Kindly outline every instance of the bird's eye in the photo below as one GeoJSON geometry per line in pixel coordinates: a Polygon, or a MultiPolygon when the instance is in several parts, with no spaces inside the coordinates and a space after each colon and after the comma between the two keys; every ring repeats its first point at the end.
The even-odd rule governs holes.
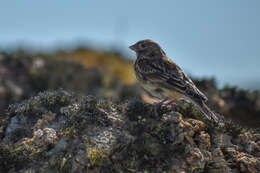
{"type": "Polygon", "coordinates": [[[144,44],[140,44],[141,49],[142,48],[145,48],[147,46],[144,44]]]}

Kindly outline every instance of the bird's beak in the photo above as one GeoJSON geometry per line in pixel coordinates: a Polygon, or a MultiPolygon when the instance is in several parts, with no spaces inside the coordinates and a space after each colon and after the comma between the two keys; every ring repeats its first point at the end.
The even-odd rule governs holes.
{"type": "Polygon", "coordinates": [[[134,51],[138,50],[136,48],[136,44],[129,46],[130,49],[134,51]]]}

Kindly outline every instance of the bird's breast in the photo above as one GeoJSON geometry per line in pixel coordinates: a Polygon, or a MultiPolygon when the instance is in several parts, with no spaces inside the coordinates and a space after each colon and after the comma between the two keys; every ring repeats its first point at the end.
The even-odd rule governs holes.
{"type": "Polygon", "coordinates": [[[182,93],[179,92],[174,90],[170,90],[166,88],[164,88],[161,86],[159,86],[155,84],[148,82],[141,82],[141,85],[143,88],[145,90],[151,95],[154,97],[161,99],[177,99],[185,97],[182,93]]]}
{"type": "Polygon", "coordinates": [[[140,59],[137,59],[134,65],[134,69],[137,81],[139,82],[143,89],[147,91],[148,93],[154,97],[161,99],[169,98],[170,99],[177,99],[183,97],[183,94],[178,92],[178,91],[167,89],[169,88],[164,88],[160,83],[154,82],[148,79],[146,75],[139,71],[139,69],[138,64],[139,66],[138,60],[140,59]]]}

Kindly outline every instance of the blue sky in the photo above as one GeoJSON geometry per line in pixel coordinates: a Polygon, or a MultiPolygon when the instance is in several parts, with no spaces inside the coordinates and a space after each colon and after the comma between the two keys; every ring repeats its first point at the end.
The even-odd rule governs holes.
{"type": "Polygon", "coordinates": [[[107,48],[116,47],[129,54],[134,57],[134,54],[127,49],[127,46],[141,39],[149,38],[158,41],[164,49],[169,57],[175,61],[189,74],[199,77],[208,77],[215,76],[220,85],[229,84],[247,88],[253,84],[258,84],[260,89],[260,1],[258,0],[195,0],[166,0],[162,1],[148,0],[133,0],[129,1],[117,0],[104,1],[98,0],[93,1],[85,0],[70,1],[52,0],[39,1],[31,0],[18,0],[6,1],[0,0],[0,48],[4,49],[8,47],[26,43],[40,49],[43,48],[49,48],[65,44],[75,43],[80,40],[88,43],[102,46],[107,48]]]}

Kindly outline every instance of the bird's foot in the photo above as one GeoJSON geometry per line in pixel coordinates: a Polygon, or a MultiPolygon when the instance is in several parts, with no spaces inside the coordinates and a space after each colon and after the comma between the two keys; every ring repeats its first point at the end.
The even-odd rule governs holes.
{"type": "Polygon", "coordinates": [[[159,106],[166,104],[164,103],[170,99],[165,98],[167,99],[164,99],[153,102],[157,105],[161,105],[159,106]]]}
{"type": "Polygon", "coordinates": [[[163,105],[166,106],[173,104],[176,100],[177,99],[172,99],[170,100],[166,103],[163,105]]]}
{"type": "Polygon", "coordinates": [[[167,99],[163,99],[156,102],[157,105],[163,106],[167,106],[172,104],[177,100],[175,99],[171,99],[165,98],[167,99]]]}

